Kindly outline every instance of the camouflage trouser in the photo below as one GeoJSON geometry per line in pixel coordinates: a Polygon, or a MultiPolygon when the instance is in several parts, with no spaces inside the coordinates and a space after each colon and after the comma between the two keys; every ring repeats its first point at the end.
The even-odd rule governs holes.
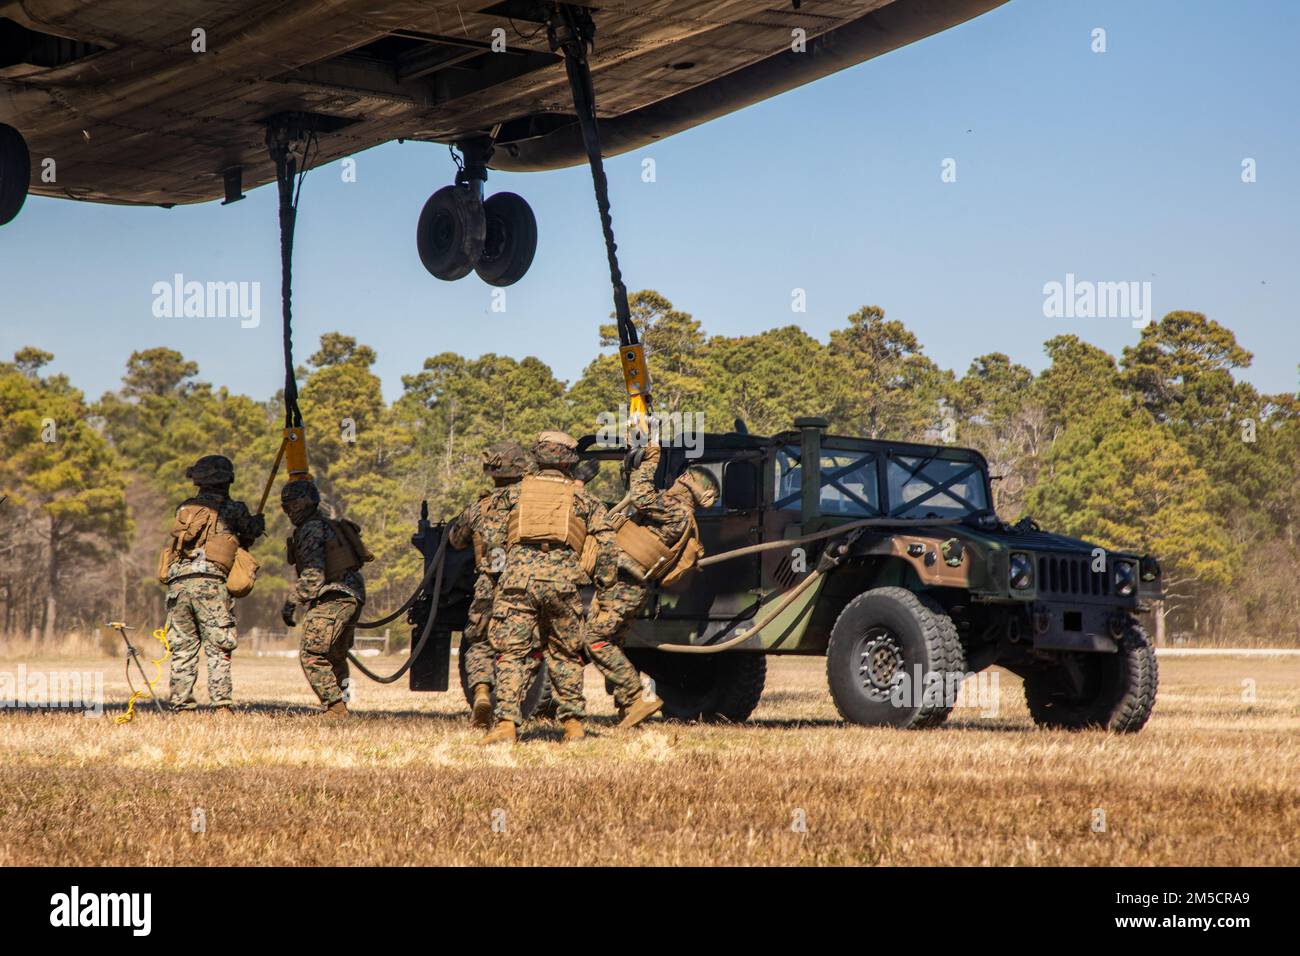
{"type": "Polygon", "coordinates": [[[302,622],[302,633],[300,649],[300,662],[306,678],[322,704],[327,707],[346,698],[343,688],[350,677],[346,653],[352,647],[355,629],[353,625],[359,616],[360,606],[356,599],[350,596],[334,593],[316,601],[308,608],[302,622]]]}
{"type": "Polygon", "coordinates": [[[584,717],[582,642],[583,634],[582,604],[572,582],[532,579],[525,581],[502,581],[493,609],[489,637],[496,659],[496,718],[520,724],[523,720],[521,705],[537,666],[529,660],[540,646],[544,652],[559,717],[584,717]]]}
{"type": "Polygon", "coordinates": [[[465,657],[464,661],[468,684],[471,689],[479,684],[494,685],[494,664],[492,648],[488,640],[488,626],[497,589],[496,579],[488,573],[479,573],[475,582],[473,597],[468,613],[468,619],[463,634],[465,641],[465,657]]]}
{"type": "Polygon", "coordinates": [[[206,657],[209,699],[214,706],[232,705],[231,654],[238,642],[232,603],[224,581],[211,577],[189,577],[170,582],[166,600],[167,611],[166,632],[171,651],[170,662],[170,700],[173,708],[189,710],[196,708],[194,689],[197,680],[200,648],[206,657]]]}
{"type": "Polygon", "coordinates": [[[640,675],[622,650],[633,619],[644,604],[648,593],[648,587],[621,576],[611,587],[597,589],[588,613],[584,639],[587,653],[613,690],[615,702],[621,708],[627,708],[641,693],[640,675]]]}

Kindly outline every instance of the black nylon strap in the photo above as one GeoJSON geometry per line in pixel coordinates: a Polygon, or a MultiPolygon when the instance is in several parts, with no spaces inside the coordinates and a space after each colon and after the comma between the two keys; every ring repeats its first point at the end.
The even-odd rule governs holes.
{"type": "Polygon", "coordinates": [[[573,95],[575,108],[593,180],[605,243],[613,293],[617,328],[621,346],[638,345],[637,329],[631,319],[627,294],[617,256],[617,248],[613,230],[607,179],[603,166],[593,86],[587,56],[587,45],[594,31],[589,12],[561,4],[557,9],[565,27],[564,36],[557,41],[564,54],[566,70],[573,95]]]}
{"type": "Polygon", "coordinates": [[[292,256],[298,203],[308,166],[308,154],[315,141],[315,133],[309,135],[303,157],[303,164],[300,171],[286,143],[278,138],[276,128],[270,127],[267,134],[268,146],[275,163],[279,201],[280,244],[282,277],[281,285],[283,342],[285,373],[284,399],[286,428],[304,426],[298,402],[298,394],[293,357],[292,328],[292,256]]]}

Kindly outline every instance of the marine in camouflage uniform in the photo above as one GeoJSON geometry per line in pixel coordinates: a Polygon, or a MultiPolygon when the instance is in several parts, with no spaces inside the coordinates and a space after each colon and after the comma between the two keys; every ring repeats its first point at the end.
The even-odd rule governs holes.
{"type": "Polygon", "coordinates": [[[365,602],[365,584],[359,569],[363,558],[350,550],[346,552],[356,561],[346,560],[344,567],[327,573],[327,552],[348,547],[337,529],[319,510],[320,496],[313,482],[301,479],[285,483],[281,496],[282,507],[295,529],[289,544],[290,558],[298,571],[298,582],[282,608],[282,619],[292,628],[298,608],[305,608],[300,645],[300,662],[307,680],[325,709],[324,716],[343,717],[348,714],[344,689],[349,680],[347,653],[353,644],[356,621],[365,602]]]}
{"type": "MultiPolygon", "coordinates": [[[[541,643],[566,741],[582,739],[585,708],[582,686],[583,611],[576,584],[580,572],[579,555],[571,539],[529,543],[513,533],[492,614],[489,636],[496,658],[496,728],[484,738],[484,743],[513,742],[522,719],[521,704],[531,676],[527,658],[541,643]]],[[[603,584],[612,581],[616,572],[612,532],[602,504],[568,477],[569,470],[577,461],[575,440],[561,432],[542,432],[532,452],[540,472],[503,490],[501,506],[520,533],[530,510],[521,508],[521,500],[536,488],[549,486],[552,500],[536,512],[542,514],[563,502],[562,512],[587,535],[595,536],[598,548],[594,578],[603,584]]]]}
{"type": "MultiPolygon", "coordinates": [[[[615,581],[606,587],[598,586],[589,610],[585,636],[588,655],[613,686],[615,701],[624,719],[620,727],[634,726],[662,708],[662,700],[644,695],[640,676],[622,649],[633,620],[646,602],[650,586],[642,577],[634,562],[620,550],[618,554],[619,572],[615,581]]],[[[688,530],[695,508],[709,508],[717,501],[717,486],[711,474],[704,469],[690,468],[661,494],[655,486],[654,479],[659,460],[659,446],[649,444],[639,465],[631,473],[630,502],[636,510],[635,522],[650,531],[668,548],[672,548],[688,530]]]]}
{"type": "MultiPolygon", "coordinates": [[[[595,666],[605,680],[607,691],[613,694],[622,718],[629,704],[640,696],[641,686],[639,674],[621,648],[621,640],[592,638],[592,625],[599,623],[600,601],[594,597],[587,613],[587,626],[584,630],[584,649],[586,658],[595,666]]],[[[636,594],[624,593],[628,586],[618,580],[609,586],[598,590],[605,595],[605,623],[611,631],[616,626],[610,619],[613,608],[624,605],[632,608],[628,613],[629,618],[635,615],[644,600],[647,589],[633,582],[630,586],[638,590],[636,594]]],[[[573,475],[579,484],[585,486],[599,471],[599,462],[593,459],[582,462],[572,470],[573,475]]],[[[580,587],[593,584],[584,569],[578,580],[580,587]]],[[[652,479],[657,458],[657,447],[654,461],[648,465],[652,479]]],[[[615,554],[622,558],[616,545],[615,554]]]]}
{"type": "MultiPolygon", "coordinates": [[[[175,710],[195,710],[197,705],[194,695],[201,649],[206,659],[209,699],[216,708],[229,709],[233,703],[231,656],[238,643],[232,600],[226,585],[228,570],[209,560],[203,548],[185,548],[183,543],[173,543],[174,558],[166,569],[166,633],[170,648],[170,705],[175,710]]],[[[234,478],[234,465],[226,456],[212,455],[199,458],[185,473],[198,487],[198,493],[177,508],[178,515],[188,505],[200,505],[214,510],[218,519],[213,533],[234,535],[240,547],[249,548],[264,531],[264,517],[250,514],[244,503],[230,499],[229,490],[234,478]]]]}
{"type": "Polygon", "coordinates": [[[507,514],[500,506],[502,490],[537,468],[523,447],[514,442],[499,442],[483,450],[483,470],[494,482],[495,488],[486,491],[458,517],[449,532],[449,545],[459,549],[473,548],[477,575],[467,621],[464,631],[464,663],[472,700],[472,723],[485,728],[490,725],[492,713],[491,690],[494,684],[494,664],[492,648],[487,639],[488,625],[497,590],[497,581],[504,567],[506,550],[507,514]]]}

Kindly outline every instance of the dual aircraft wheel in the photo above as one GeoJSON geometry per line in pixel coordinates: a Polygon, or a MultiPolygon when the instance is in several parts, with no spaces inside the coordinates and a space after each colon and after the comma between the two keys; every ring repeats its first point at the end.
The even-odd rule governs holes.
{"type": "Polygon", "coordinates": [[[518,194],[503,192],[482,200],[467,185],[452,185],[440,189],[431,196],[422,210],[417,227],[417,246],[422,263],[433,276],[445,280],[457,280],[475,271],[483,281],[495,286],[509,286],[521,279],[532,264],[537,244],[537,223],[530,206],[518,194]]]}
{"type": "Polygon", "coordinates": [[[30,177],[30,156],[26,142],[19,132],[11,126],[0,123],[0,227],[16,218],[26,199],[30,177]]]}

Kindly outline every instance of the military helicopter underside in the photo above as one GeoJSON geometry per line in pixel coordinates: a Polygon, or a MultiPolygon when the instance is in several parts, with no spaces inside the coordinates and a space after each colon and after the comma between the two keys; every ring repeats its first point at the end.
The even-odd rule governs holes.
{"type": "MultiPolygon", "coordinates": [[[[267,127],[289,122],[303,135],[299,163],[310,169],[396,138],[455,144],[464,157],[457,184],[472,186],[469,203],[453,203],[446,189],[434,194],[420,218],[418,246],[426,268],[439,278],[454,279],[476,269],[486,282],[507,286],[526,272],[536,241],[536,222],[525,200],[508,192],[484,197],[480,188],[489,168],[516,171],[553,169],[582,162],[585,154],[564,64],[547,31],[555,5],[531,0],[391,0],[295,0],[271,5],[255,0],[176,0],[161,7],[150,0],[0,0],[0,225],[16,216],[27,193],[88,201],[160,206],[242,198],[242,189],[275,181],[275,166],[267,151],[267,127]],[[474,262],[448,251],[458,237],[447,234],[468,220],[482,247],[474,262]]],[[[959,24],[1005,0],[653,0],[572,5],[589,13],[597,28],[590,62],[605,155],[629,151],[959,24]]]]}

